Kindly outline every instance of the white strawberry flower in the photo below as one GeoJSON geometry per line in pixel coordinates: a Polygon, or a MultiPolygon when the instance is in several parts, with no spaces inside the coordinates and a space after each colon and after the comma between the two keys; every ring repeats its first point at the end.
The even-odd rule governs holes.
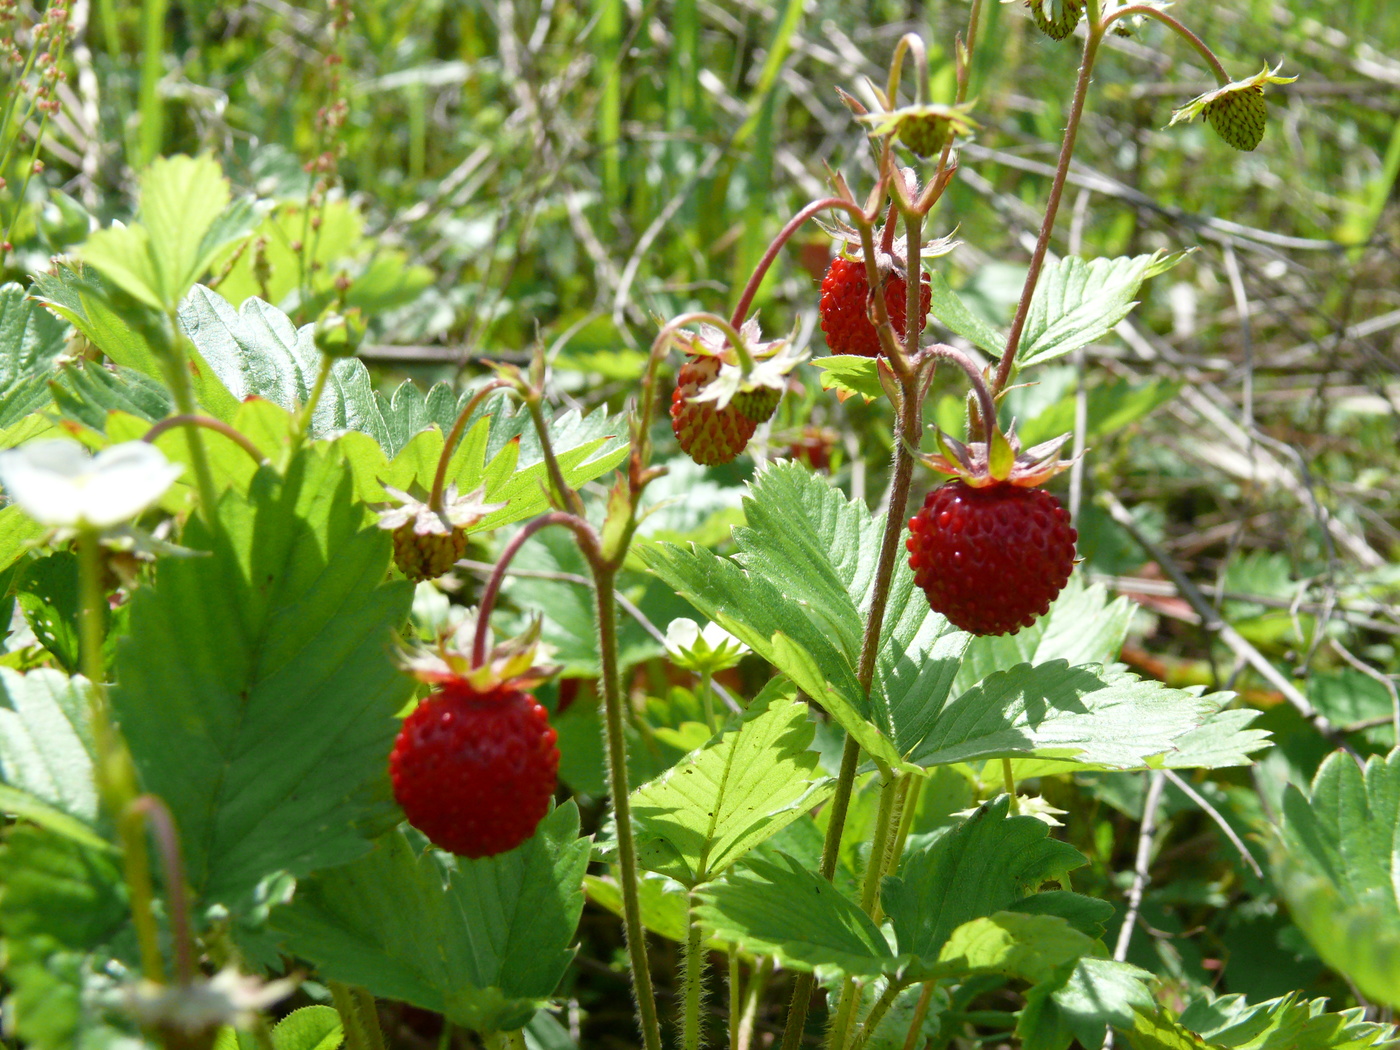
{"type": "Polygon", "coordinates": [[[718,358],[721,362],[719,374],[689,400],[696,402],[714,402],[716,410],[724,410],[737,394],[767,389],[782,393],[786,388],[788,375],[810,356],[810,351],[796,348],[793,336],[763,342],[756,317],[746,322],[738,332],[753,361],[753,367],[745,377],[736,351],[727,345],[727,338],[719,329],[702,324],[699,338],[700,352],[718,358]]]}
{"type": "Polygon", "coordinates": [[[668,625],[664,643],[669,654],[680,667],[700,673],[712,673],[736,665],[742,655],[750,651],[749,647],[717,624],[709,623],[702,629],[693,619],[677,618],[668,625]]]}
{"type": "Polygon", "coordinates": [[[133,520],[160,499],[184,468],[171,462],[154,445],[139,440],[111,446],[92,457],[85,447],[74,441],[61,439],[33,443],[0,453],[0,483],[14,502],[39,524],[64,531],[105,530],[133,520]]]}

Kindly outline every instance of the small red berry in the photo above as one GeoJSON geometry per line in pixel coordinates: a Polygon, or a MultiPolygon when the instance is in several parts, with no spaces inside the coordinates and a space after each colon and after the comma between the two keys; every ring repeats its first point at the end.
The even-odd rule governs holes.
{"type": "Polygon", "coordinates": [[[700,392],[719,374],[721,363],[717,357],[693,354],[680,369],[671,407],[673,430],[683,451],[699,464],[708,466],[729,463],[741,453],[754,433],[759,423],[741,412],[733,401],[723,409],[716,409],[714,402],[695,402],[690,399],[700,392]]]}
{"type": "Polygon", "coordinates": [[[976,635],[1014,634],[1044,614],[1066,583],[1073,568],[1077,534],[1059,500],[1042,489],[997,482],[977,489],[958,479],[929,492],[922,507],[911,519],[906,544],[916,584],[925,591],[931,607],[960,629],[976,635]]]}
{"type": "Polygon", "coordinates": [[[531,695],[503,684],[481,693],[464,681],[448,680],[405,719],[388,762],[394,793],[409,822],[443,850],[475,859],[512,850],[531,837],[548,810],[555,790],[560,754],[544,708],[531,695]]]}
{"type": "MultiPolygon", "coordinates": [[[[832,262],[822,282],[819,309],[822,329],[833,354],[849,354],[870,357],[879,356],[882,350],[878,334],[868,315],[869,286],[863,259],[837,256],[832,262]]],[[[886,310],[897,337],[902,340],[905,335],[907,288],[905,278],[896,273],[888,275],[884,283],[886,310]]],[[[926,325],[931,303],[931,288],[927,276],[922,278],[920,332],[926,325]]]]}

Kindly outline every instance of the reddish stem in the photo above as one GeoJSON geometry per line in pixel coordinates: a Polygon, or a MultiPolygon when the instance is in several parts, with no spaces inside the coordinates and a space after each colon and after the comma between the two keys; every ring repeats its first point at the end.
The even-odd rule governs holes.
{"type": "Polygon", "coordinates": [[[848,211],[862,223],[867,220],[859,205],[839,197],[828,197],[808,204],[795,215],[777,234],[751,276],[732,315],[731,324],[736,329],[741,326],[763,279],[782,247],[803,224],[821,211],[838,208],[848,211]]]}
{"type": "Polygon", "coordinates": [[[177,978],[180,984],[187,985],[193,981],[196,973],[183,867],[177,832],[169,809],[159,797],[147,793],[133,801],[128,809],[128,816],[144,816],[156,840],[165,870],[166,890],[173,946],[175,950],[177,978]]]}
{"type": "Polygon", "coordinates": [[[530,537],[547,526],[556,524],[568,526],[579,538],[581,546],[597,547],[597,538],[590,524],[575,515],[560,511],[556,511],[541,516],[528,523],[516,534],[503,550],[488,580],[480,601],[472,649],[472,668],[481,667],[485,659],[490,616],[507,569],[517,552],[530,537]]]}
{"type": "Polygon", "coordinates": [[[164,418],[151,427],[141,440],[153,444],[157,438],[167,431],[179,426],[199,426],[218,432],[233,441],[249,455],[259,467],[270,462],[248,437],[229,424],[210,417],[194,414],[178,414],[164,418]]]}
{"type": "Polygon", "coordinates": [[[489,381],[477,390],[458,415],[451,430],[444,440],[443,448],[435,474],[428,505],[431,510],[442,512],[442,497],[447,470],[457,441],[460,437],[468,419],[478,406],[493,392],[514,386],[510,381],[502,378],[496,378],[489,381]]]}

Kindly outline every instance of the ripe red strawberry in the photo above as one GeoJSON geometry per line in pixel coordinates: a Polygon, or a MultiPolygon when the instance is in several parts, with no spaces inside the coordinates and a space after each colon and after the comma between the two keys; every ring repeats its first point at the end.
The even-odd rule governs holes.
{"type": "Polygon", "coordinates": [[[744,449],[756,430],[758,423],[740,412],[733,401],[723,409],[716,409],[714,402],[695,402],[690,400],[720,373],[721,361],[716,357],[692,354],[680,369],[671,407],[673,429],[683,451],[699,464],[708,466],[729,463],[744,449]]]}
{"type": "Polygon", "coordinates": [[[1001,482],[975,488],[957,479],[933,490],[909,523],[910,531],[906,544],[916,584],[924,590],[932,608],[962,630],[979,635],[1014,634],[1048,611],[1049,605],[1065,585],[1073,568],[1077,535],[1058,500],[1043,489],[1001,482]]]}
{"type": "Polygon", "coordinates": [[[442,849],[476,859],[512,850],[531,837],[548,810],[556,787],[559,756],[556,731],[548,724],[546,712],[531,695],[503,683],[482,693],[462,679],[448,679],[404,720],[389,761],[393,791],[409,822],[442,849]]]}
{"type": "MultiPolygon", "coordinates": [[[[878,335],[867,311],[869,292],[865,263],[862,259],[839,256],[832,261],[822,282],[819,309],[822,329],[833,354],[850,354],[869,357],[879,356],[882,350],[878,335]]],[[[905,278],[893,272],[884,281],[886,310],[898,338],[902,340],[905,334],[907,288],[905,278]]],[[[931,303],[931,288],[926,275],[922,278],[920,332],[926,325],[931,303]]]]}

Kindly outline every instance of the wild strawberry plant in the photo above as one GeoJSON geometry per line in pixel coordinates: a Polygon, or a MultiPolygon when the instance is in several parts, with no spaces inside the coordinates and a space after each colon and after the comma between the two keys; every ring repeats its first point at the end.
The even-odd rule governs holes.
{"type": "MultiPolygon", "coordinates": [[[[1081,69],[1041,232],[1009,331],[997,330],[956,295],[936,267],[956,242],[927,228],[978,123],[966,88],[981,10],[974,0],[951,98],[931,102],[922,40],[900,39],[885,87],[843,97],[873,147],[873,164],[782,224],[730,313],[691,312],[662,322],[627,414],[559,412],[546,403],[544,354],[466,391],[406,384],[385,398],[353,355],[383,271],[330,279],[315,266],[336,154],[318,154],[315,189],[271,306],[274,207],[234,195],[214,159],[172,156],[145,167],[134,220],[102,229],[27,285],[0,288],[0,346],[11,383],[0,403],[3,579],[34,635],[0,666],[0,803],[12,818],[0,854],[8,1038],[41,1048],[132,1046],[383,1050],[376,999],[441,1014],[444,1046],[458,1025],[489,1046],[562,1045],[545,1008],[567,979],[585,897],[620,916],[639,1045],[719,1046],[712,1006],[724,987],[731,1048],[752,1046],[758,1006],[781,989],[789,1003],[777,1043],[859,1050],[969,1043],[975,1028],[1033,1047],[1355,1047],[1394,1038],[1393,1028],[1292,996],[1252,1005],[1235,996],[1185,1003],[1103,940],[1115,908],[1072,885],[1087,857],[1055,834],[1054,806],[1021,788],[1065,772],[1214,769],[1248,764],[1269,742],[1228,694],[1170,687],[1117,663],[1131,609],[1073,575],[1075,529],[1046,483],[1065,468],[1062,434],[1023,449],[1003,404],[1013,385],[1114,329],[1145,282],[1180,256],[1050,260],[1051,234],[1103,37],[1135,19],[1161,22],[1201,52],[1222,85],[1189,104],[1238,149],[1258,144],[1269,73],[1233,82],[1201,41],[1157,5],[1030,0],[1033,22],[1055,40],[1082,28],[1081,69]],[[654,454],[668,433],[701,465],[731,462],[772,415],[797,369],[813,367],[833,397],[889,401],[893,414],[890,490],[876,513],[800,462],[770,463],[750,486],[729,554],[642,534],[667,471],[654,454]],[[840,248],[820,287],[821,326],[832,354],[810,364],[795,335],[765,339],[749,307],[783,244],[820,215],[840,248]],[[658,727],[630,705],[622,654],[640,643],[617,611],[637,601],[706,619],[675,616],[662,644],[696,688],[671,692],[658,727]],[[605,783],[588,783],[578,735],[554,727],[533,694],[561,668],[599,679],[605,783]],[[472,611],[433,585],[488,535],[515,525],[472,611]],[[936,380],[967,397],[961,437],[926,427],[925,406],[936,380]],[[677,1004],[659,1003],[652,975],[660,940],[680,944],[677,1004]],[[735,696],[717,681],[748,651],[772,670],[759,688],[735,696]],[[302,981],[330,1001],[267,1020],[302,981]],[[585,836],[580,815],[605,794],[609,817],[585,836]],[[525,622],[495,607],[506,589],[525,622]]],[[[1396,756],[1358,767],[1336,755],[1306,793],[1291,788],[1274,846],[1283,891],[1319,954],[1376,1002],[1397,1002],[1396,756]]]]}

